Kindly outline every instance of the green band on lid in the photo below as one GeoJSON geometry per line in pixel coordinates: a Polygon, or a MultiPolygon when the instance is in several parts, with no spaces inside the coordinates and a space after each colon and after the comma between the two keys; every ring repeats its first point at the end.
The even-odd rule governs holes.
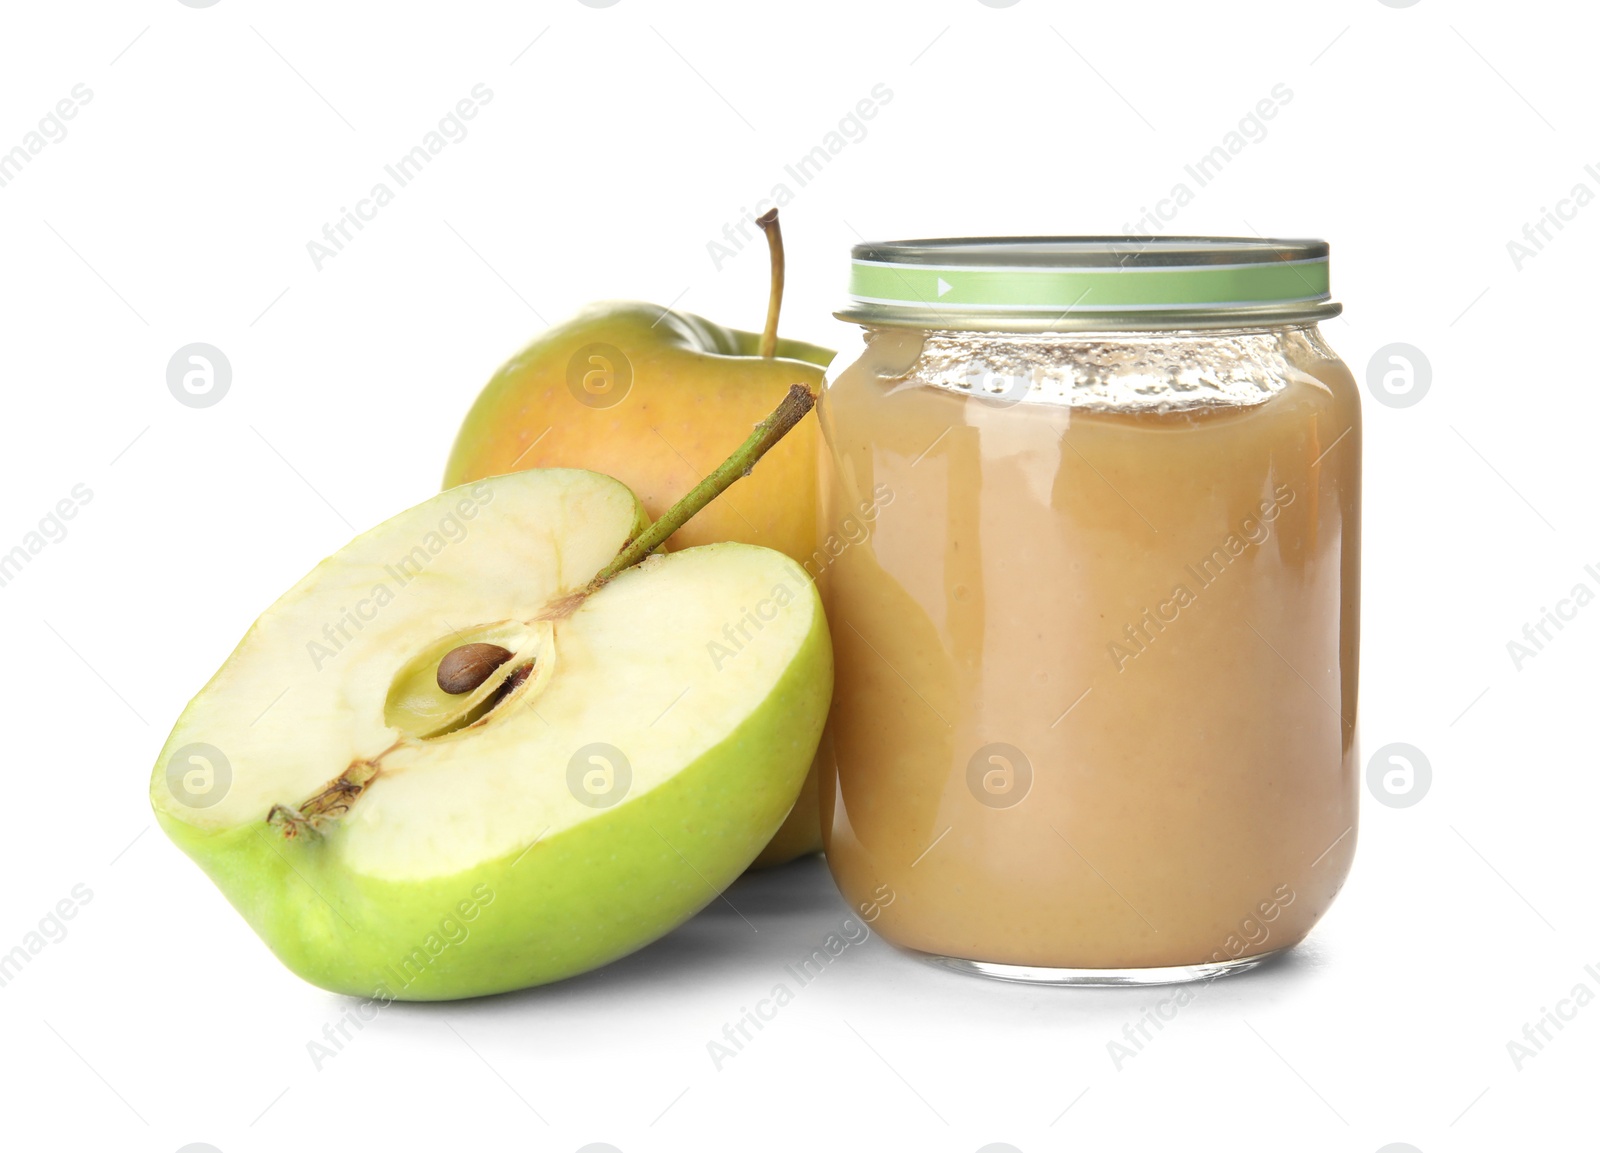
{"type": "Polygon", "coordinates": [[[859,245],[853,250],[850,284],[851,307],[838,315],[868,324],[908,325],[938,329],[967,328],[1029,330],[1155,327],[1207,327],[1316,320],[1339,312],[1330,299],[1327,245],[1319,241],[1278,241],[1237,238],[1075,238],[1061,237],[930,240],[859,245]]]}

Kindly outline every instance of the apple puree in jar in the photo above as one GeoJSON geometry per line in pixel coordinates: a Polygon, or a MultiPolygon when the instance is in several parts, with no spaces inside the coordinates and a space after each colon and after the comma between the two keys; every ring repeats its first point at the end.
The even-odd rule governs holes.
{"type": "Polygon", "coordinates": [[[825,521],[840,537],[821,576],[836,652],[832,781],[823,788],[828,864],[852,905],[879,908],[874,926],[894,943],[970,970],[1029,981],[1170,980],[1235,970],[1300,941],[1329,907],[1349,868],[1356,839],[1355,731],[1358,588],[1359,405],[1352,378],[1311,324],[1186,331],[986,333],[869,325],[865,355],[830,384],[823,399],[825,521]]]}

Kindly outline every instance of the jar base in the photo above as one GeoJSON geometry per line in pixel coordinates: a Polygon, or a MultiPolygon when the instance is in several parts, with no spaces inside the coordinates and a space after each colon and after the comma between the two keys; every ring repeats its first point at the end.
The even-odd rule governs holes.
{"type": "Polygon", "coordinates": [[[1194,965],[1138,968],[1066,968],[1016,965],[945,956],[910,950],[903,950],[926,962],[941,968],[1002,981],[1031,984],[1084,987],[1113,987],[1169,985],[1211,980],[1253,969],[1287,952],[1287,947],[1252,956],[1194,965]]]}

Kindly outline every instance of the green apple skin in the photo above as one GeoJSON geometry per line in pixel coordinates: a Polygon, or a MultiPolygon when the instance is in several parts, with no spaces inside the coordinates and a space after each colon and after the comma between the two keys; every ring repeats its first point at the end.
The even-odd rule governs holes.
{"type": "MultiPolygon", "coordinates": [[[[386,882],[327,867],[325,844],[314,839],[285,840],[263,822],[209,833],[155,811],[167,835],[200,866],[285,965],[308,982],[334,992],[386,1002],[447,1000],[494,994],[556,981],[616,960],[669,932],[708,904],[745,869],[782,823],[811,767],[831,698],[833,666],[827,627],[815,586],[805,584],[815,603],[812,629],[767,699],[721,743],[655,788],[524,850],[446,879],[417,883],[386,882]]],[[[151,793],[161,787],[168,748],[158,762],[151,793]]]]}

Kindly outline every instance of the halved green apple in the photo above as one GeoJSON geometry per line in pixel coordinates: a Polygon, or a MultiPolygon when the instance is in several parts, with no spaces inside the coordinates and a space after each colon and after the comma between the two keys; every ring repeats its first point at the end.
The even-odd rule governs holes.
{"type": "Polygon", "coordinates": [[[812,760],[831,696],[832,656],[819,599],[803,568],[778,551],[730,542],[652,556],[596,589],[585,587],[647,524],[640,503],[622,483],[597,473],[560,469],[508,474],[445,492],[365,533],[308,574],[263,615],[177,722],[152,776],[151,798],[162,828],[197,862],[284,963],[317,986],[362,997],[433,1000],[493,993],[552,981],[602,965],[659,938],[707,904],[753,860],[792,807],[812,760]],[[450,695],[434,679],[442,655],[465,643],[492,643],[513,654],[469,692],[450,695]]]}

